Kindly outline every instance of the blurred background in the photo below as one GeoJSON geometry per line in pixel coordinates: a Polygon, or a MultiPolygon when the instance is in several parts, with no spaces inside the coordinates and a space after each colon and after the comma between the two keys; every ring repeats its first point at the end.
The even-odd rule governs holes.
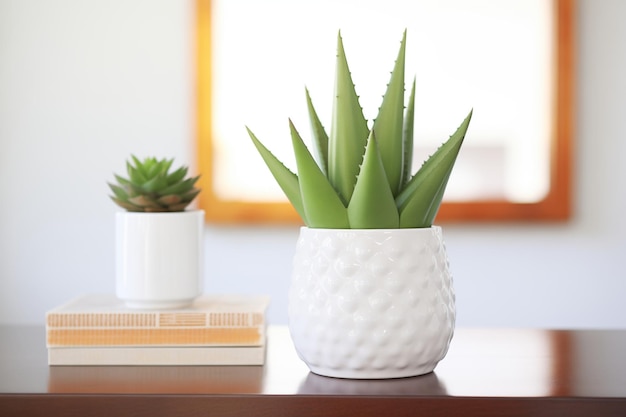
{"type": "MultiPolygon", "coordinates": [[[[46,311],[84,292],[114,292],[114,217],[117,207],[109,200],[107,183],[115,172],[123,172],[126,158],[131,154],[174,158],[196,171],[194,47],[195,3],[191,0],[113,0],[105,2],[89,0],[0,0],[0,196],[0,323],[43,324],[46,311]]],[[[621,18],[626,15],[626,2],[619,0],[576,0],[576,100],[573,216],[566,223],[449,224],[444,230],[457,296],[457,325],[465,327],[626,328],[626,216],[626,163],[626,127],[622,114],[626,108],[626,29],[621,18]]],[[[207,224],[205,243],[205,292],[268,294],[272,300],[268,316],[270,323],[287,323],[286,299],[294,247],[298,232],[298,226],[220,226],[207,224]]]]}

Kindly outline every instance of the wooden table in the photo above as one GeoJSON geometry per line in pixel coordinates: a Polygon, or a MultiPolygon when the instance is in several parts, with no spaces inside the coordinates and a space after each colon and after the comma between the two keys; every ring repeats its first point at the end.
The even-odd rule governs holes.
{"type": "Polygon", "coordinates": [[[44,327],[0,326],[0,416],[217,416],[569,416],[626,416],[626,331],[562,331],[511,329],[457,329],[448,355],[431,374],[406,379],[371,381],[332,379],[311,374],[295,354],[286,327],[274,326],[269,328],[267,362],[265,366],[195,367],[48,367],[46,357],[44,327]]]}

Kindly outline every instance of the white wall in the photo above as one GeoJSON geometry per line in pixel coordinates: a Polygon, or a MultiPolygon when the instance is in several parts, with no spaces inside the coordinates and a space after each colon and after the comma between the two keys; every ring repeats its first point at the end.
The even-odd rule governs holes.
{"type": "MultiPolygon", "coordinates": [[[[116,208],[107,196],[112,173],[122,171],[125,158],[132,152],[139,155],[174,156],[178,162],[194,165],[192,47],[193,2],[166,0],[110,0],[105,2],[78,0],[0,0],[0,243],[0,323],[42,323],[45,311],[83,292],[113,292],[113,218],[116,208]]],[[[578,0],[578,45],[576,185],[573,220],[561,225],[446,226],[445,234],[457,291],[458,326],[626,327],[626,261],[626,163],[626,126],[623,115],[626,103],[626,29],[620,17],[626,15],[626,2],[619,0],[578,0]]],[[[273,297],[269,317],[272,323],[286,323],[286,296],[292,255],[297,232],[295,227],[206,227],[206,291],[266,293],[273,297]]]]}

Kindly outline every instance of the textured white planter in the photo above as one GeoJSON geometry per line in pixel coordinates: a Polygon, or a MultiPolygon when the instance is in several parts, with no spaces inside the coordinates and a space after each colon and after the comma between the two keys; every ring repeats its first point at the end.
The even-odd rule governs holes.
{"type": "Polygon", "coordinates": [[[364,230],[316,229],[302,227],[295,254],[288,304],[289,326],[292,339],[299,356],[315,374],[340,378],[373,379],[407,377],[430,373],[446,354],[453,334],[455,322],[455,297],[441,228],[364,230]]]}
{"type": "Polygon", "coordinates": [[[202,252],[204,211],[199,210],[167,213],[142,213],[120,212],[116,213],[116,295],[131,308],[152,309],[179,308],[187,306],[202,292],[202,252]]]}

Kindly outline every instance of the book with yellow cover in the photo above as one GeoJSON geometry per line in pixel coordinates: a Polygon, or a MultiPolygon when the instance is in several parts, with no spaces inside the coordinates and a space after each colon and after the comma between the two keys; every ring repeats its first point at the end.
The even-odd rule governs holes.
{"type": "Polygon", "coordinates": [[[61,347],[150,346],[186,346],[264,346],[266,326],[265,313],[269,303],[268,296],[224,295],[204,295],[197,298],[191,306],[183,309],[154,311],[130,309],[112,294],[87,294],[79,297],[46,313],[47,348],[61,347]]]}

